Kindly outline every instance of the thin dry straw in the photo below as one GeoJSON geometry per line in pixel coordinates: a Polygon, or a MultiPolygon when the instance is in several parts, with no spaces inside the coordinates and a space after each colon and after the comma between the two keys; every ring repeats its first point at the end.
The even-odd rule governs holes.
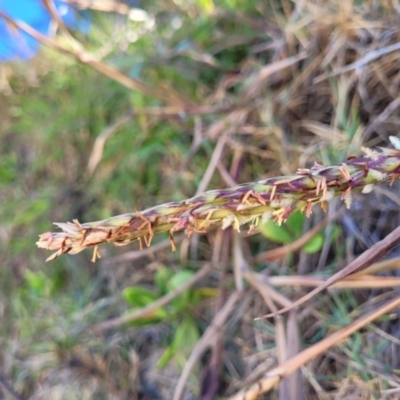
{"type": "Polygon", "coordinates": [[[120,247],[138,239],[141,248],[144,242],[149,247],[154,235],[164,232],[168,232],[174,250],[173,233],[184,230],[188,235],[194,232],[204,232],[210,227],[220,225],[223,229],[232,226],[239,231],[242,224],[250,223],[249,233],[253,231],[260,221],[264,223],[271,218],[278,224],[284,223],[295,210],[305,211],[307,216],[311,215],[313,205],[319,203],[325,211],[327,202],[339,194],[349,208],[351,204],[351,195],[353,190],[360,190],[364,193],[369,193],[375,185],[385,182],[393,183],[400,175],[400,140],[395,137],[389,137],[395,149],[379,148],[375,150],[362,148],[365,155],[361,157],[351,157],[345,163],[326,167],[316,164],[310,169],[299,169],[296,175],[270,178],[265,180],[243,184],[232,188],[209,191],[186,200],[159,205],[140,212],[125,214],[100,221],[82,224],[78,221],[54,224],[63,230],[59,232],[47,232],[41,235],[37,243],[38,247],[57,251],[46,260],[52,260],[65,253],[75,254],[88,247],[94,247],[93,263],[99,255],[98,245],[112,242],[120,247]]]}

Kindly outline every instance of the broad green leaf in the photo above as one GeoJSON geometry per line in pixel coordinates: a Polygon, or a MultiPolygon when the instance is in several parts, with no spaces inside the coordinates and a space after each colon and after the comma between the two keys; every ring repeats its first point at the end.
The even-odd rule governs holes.
{"type": "Polygon", "coordinates": [[[176,357],[179,364],[183,364],[187,358],[190,354],[193,348],[199,339],[200,335],[198,328],[194,320],[189,316],[185,316],[180,325],[176,328],[173,340],[160,359],[157,364],[158,368],[163,368],[168,362],[172,357],[176,357]]]}
{"type": "MultiPolygon", "coordinates": [[[[158,308],[146,314],[144,317],[136,319],[135,320],[130,322],[129,325],[138,327],[146,325],[152,325],[157,324],[163,321],[169,317],[169,314],[162,308],[158,308]]],[[[135,307],[128,310],[127,314],[131,314],[131,313],[141,309],[142,308],[135,308],[135,307]]]]}
{"type": "MultiPolygon", "coordinates": [[[[193,306],[196,304],[196,300],[192,293],[194,293],[193,289],[188,289],[179,296],[172,301],[171,304],[175,313],[178,313],[186,309],[189,305],[193,306]]],[[[178,288],[185,283],[194,275],[193,272],[186,270],[180,271],[173,275],[167,284],[168,286],[168,292],[172,291],[178,288]]]]}
{"type": "Polygon", "coordinates": [[[285,244],[293,242],[295,238],[293,236],[287,229],[284,224],[280,226],[276,225],[275,221],[270,220],[264,224],[260,224],[259,227],[260,233],[268,239],[274,242],[278,243],[285,244]]]}
{"type": "Polygon", "coordinates": [[[198,328],[192,317],[186,316],[176,330],[173,343],[176,351],[179,351],[189,356],[193,346],[198,342],[200,336],[198,328]]]}
{"type": "Polygon", "coordinates": [[[155,278],[155,282],[161,293],[164,294],[168,292],[168,283],[171,278],[173,274],[171,270],[164,267],[162,267],[156,271],[155,278]]]}
{"type": "Polygon", "coordinates": [[[158,297],[157,295],[150,291],[144,288],[135,286],[136,287],[129,287],[124,289],[122,293],[123,298],[130,304],[137,307],[143,307],[155,301],[158,297]]]}
{"type": "Polygon", "coordinates": [[[324,242],[324,238],[322,234],[320,233],[319,233],[307,242],[302,248],[303,251],[309,254],[313,254],[319,251],[322,247],[324,242]]]}
{"type": "Polygon", "coordinates": [[[160,368],[164,368],[166,364],[167,364],[174,354],[175,351],[172,344],[165,350],[165,351],[157,363],[157,367],[160,368]]]}
{"type": "Polygon", "coordinates": [[[193,277],[194,273],[188,270],[183,270],[185,271],[180,271],[175,274],[169,279],[168,286],[168,292],[170,292],[176,289],[185,283],[192,277],[193,277]]]}
{"type": "Polygon", "coordinates": [[[289,231],[293,233],[295,237],[295,238],[299,238],[301,236],[303,228],[305,217],[304,213],[297,211],[290,216],[285,224],[289,229],[289,231]]]}
{"type": "MultiPolygon", "coordinates": [[[[138,310],[152,303],[157,300],[158,296],[150,291],[144,288],[135,286],[124,289],[123,294],[124,299],[130,304],[135,306],[129,310],[129,313],[133,313],[137,308],[138,310]]],[[[163,308],[157,308],[143,317],[134,321],[129,325],[136,326],[142,326],[148,324],[153,324],[158,323],[168,317],[167,311],[163,308]]]]}
{"type": "Polygon", "coordinates": [[[220,289],[208,287],[202,287],[204,288],[199,288],[195,289],[195,293],[199,295],[201,298],[214,297],[219,293],[220,289]]]}

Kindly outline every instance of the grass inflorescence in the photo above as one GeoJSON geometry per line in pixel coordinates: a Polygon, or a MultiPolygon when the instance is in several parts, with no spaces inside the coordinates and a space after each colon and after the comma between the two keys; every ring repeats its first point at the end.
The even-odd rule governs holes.
{"type": "Polygon", "coordinates": [[[271,218],[279,225],[287,220],[293,212],[299,210],[305,212],[308,217],[311,213],[313,205],[320,204],[325,211],[328,200],[340,195],[349,209],[353,190],[360,190],[365,193],[369,193],[375,185],[388,181],[392,184],[400,175],[400,144],[397,138],[390,137],[395,149],[380,148],[376,150],[363,148],[364,156],[348,158],[345,163],[326,167],[316,164],[311,169],[299,169],[295,175],[270,178],[256,182],[247,183],[227,189],[209,191],[186,200],[159,205],[140,212],[123,214],[105,220],[80,224],[78,220],[65,223],[54,223],[63,230],[59,232],[45,232],[37,243],[38,247],[57,251],[46,260],[52,260],[65,253],[74,254],[94,245],[93,262],[100,256],[98,246],[103,243],[113,243],[118,246],[125,245],[135,240],[150,246],[153,236],[163,232],[168,232],[174,250],[173,233],[184,230],[188,236],[194,232],[204,232],[210,227],[219,225],[224,229],[232,225],[238,232],[242,224],[250,224],[249,232],[253,232],[260,221],[264,223],[271,218]]]}

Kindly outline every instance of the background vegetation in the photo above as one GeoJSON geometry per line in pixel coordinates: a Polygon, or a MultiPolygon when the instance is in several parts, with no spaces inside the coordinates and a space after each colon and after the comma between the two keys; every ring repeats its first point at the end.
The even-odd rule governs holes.
{"type": "MultiPolygon", "coordinates": [[[[236,235],[229,229],[186,238],[177,236],[177,252],[172,253],[167,235],[155,239],[154,246],[139,252],[136,243],[125,247],[104,247],[101,260],[92,265],[90,252],[64,256],[45,265],[46,253],[35,248],[36,235],[52,229],[51,221],[91,221],[193,196],[198,192],[295,172],[298,167],[337,163],[361,152],[361,146],[388,146],[388,137],[399,132],[399,5],[389,1],[275,1],[197,0],[187,1],[143,2],[139,10],[114,2],[91,2],[91,29],[86,33],[62,34],[49,42],[31,62],[0,64],[0,274],[1,320],[0,384],[6,398],[41,399],[172,399],[183,382],[183,398],[229,398],[302,350],[312,346],[386,300],[398,297],[398,259],[393,251],[392,260],[375,268],[386,280],[383,286],[377,277],[356,279],[345,287],[326,292],[283,319],[253,320],[288,304],[306,292],[309,286],[340,269],[399,225],[398,186],[377,188],[371,195],[355,195],[351,209],[343,211],[341,202],[331,201],[327,215],[316,209],[308,220],[298,213],[284,227],[262,226],[258,235],[236,235]],[[170,300],[134,318],[120,319],[172,293],[170,300]],[[301,240],[313,226],[322,227],[312,240],[301,240]],[[243,264],[251,268],[242,281],[236,277],[243,264]],[[186,289],[175,296],[173,290],[187,282],[186,289]]],[[[400,379],[399,314],[394,310],[304,363],[298,371],[264,396],[273,399],[345,399],[398,398],[400,379]]],[[[81,8],[88,6],[79,0],[70,2],[81,8]]]]}

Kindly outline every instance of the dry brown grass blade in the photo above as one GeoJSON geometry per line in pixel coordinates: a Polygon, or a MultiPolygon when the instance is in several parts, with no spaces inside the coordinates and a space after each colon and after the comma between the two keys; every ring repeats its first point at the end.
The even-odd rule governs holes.
{"type": "MultiPolygon", "coordinates": [[[[400,278],[392,277],[383,277],[371,275],[361,275],[355,274],[345,278],[341,281],[334,284],[329,288],[368,289],[391,288],[400,286],[400,278]]],[[[308,287],[317,287],[330,278],[301,276],[280,276],[276,277],[271,277],[266,280],[271,286],[285,286],[308,287]]]]}
{"type": "Polygon", "coordinates": [[[67,27],[64,23],[58,12],[53,0],[40,0],[49,13],[51,17],[56,23],[59,29],[68,41],[69,45],[75,49],[75,51],[83,51],[84,47],[72,36],[67,27]]]}
{"type": "MultiPolygon", "coordinates": [[[[283,379],[280,384],[279,393],[279,400],[304,400],[303,391],[303,384],[302,373],[300,369],[298,369],[283,379]]],[[[286,356],[285,361],[289,360],[301,352],[301,335],[296,311],[293,311],[289,313],[286,326],[286,356]]]]}
{"type": "Polygon", "coordinates": [[[231,134],[236,131],[238,126],[242,126],[251,110],[245,107],[237,108],[228,113],[222,118],[211,124],[205,131],[203,136],[210,139],[214,140],[223,134],[227,136],[231,134]]]}
{"type": "Polygon", "coordinates": [[[15,28],[20,29],[32,36],[36,40],[61,53],[72,57],[81,63],[85,64],[93,68],[99,72],[118,82],[128,88],[133,90],[137,90],[144,94],[157,98],[175,106],[178,112],[185,108],[187,104],[191,104],[185,99],[181,99],[179,95],[171,88],[166,91],[153,88],[142,82],[134,79],[124,74],[113,66],[105,63],[96,58],[94,55],[85,51],[77,51],[68,49],[61,45],[51,38],[45,36],[27,24],[22,21],[17,21],[11,18],[1,11],[0,12],[0,16],[11,26],[15,28]]]}
{"type": "Polygon", "coordinates": [[[360,275],[370,275],[375,274],[382,271],[386,271],[400,268],[400,257],[397,257],[390,259],[379,262],[372,265],[365,270],[358,273],[354,274],[354,278],[360,275]]]}
{"type": "MultiPolygon", "coordinates": [[[[275,318],[274,324],[275,328],[275,338],[278,363],[281,365],[290,358],[297,354],[300,348],[299,336],[298,331],[297,316],[295,310],[289,314],[288,324],[285,330],[283,318],[279,317],[275,318]]],[[[274,301],[276,301],[283,305],[291,303],[285,299],[281,301],[275,297],[272,288],[258,279],[257,275],[249,270],[247,270],[244,275],[248,283],[257,290],[270,310],[275,311],[277,310],[274,301]]],[[[299,388],[301,385],[301,377],[297,376],[299,372],[295,372],[293,375],[289,376],[281,382],[279,397],[280,400],[293,400],[291,399],[302,400],[294,397],[294,393],[299,393],[299,388]]]]}
{"type": "MultiPolygon", "coordinates": [[[[187,104],[183,112],[187,115],[199,115],[220,114],[224,114],[231,111],[235,109],[235,107],[231,105],[211,105],[203,104],[199,105],[187,104]]],[[[177,116],[182,117],[182,108],[171,106],[159,107],[155,106],[153,107],[135,108],[132,112],[132,117],[137,115],[141,115],[157,117],[162,117],[177,116]]]]}
{"type": "MultiPolygon", "coordinates": [[[[164,116],[174,116],[179,115],[181,111],[174,107],[165,107],[161,108],[155,107],[150,108],[136,109],[134,110],[135,111],[121,117],[105,129],[97,136],[90,155],[87,168],[87,175],[91,176],[102,159],[105,145],[108,139],[117,131],[122,127],[128,124],[133,119],[135,115],[143,115],[163,117],[164,116]]],[[[228,108],[200,106],[193,106],[189,109],[184,111],[188,114],[207,114],[225,112],[228,108]]]]}
{"type": "Polygon", "coordinates": [[[305,50],[297,55],[280,60],[268,65],[263,67],[258,71],[253,74],[248,78],[251,82],[244,95],[244,99],[249,100],[255,98],[265,89],[265,83],[270,76],[275,73],[290,67],[296,64],[300,61],[305,59],[308,55],[305,50]]]}
{"type": "Polygon", "coordinates": [[[229,298],[221,309],[217,314],[194,348],[189,358],[186,363],[181,375],[178,381],[173,398],[173,400],[181,400],[183,395],[185,384],[195,364],[199,359],[207,348],[212,345],[210,344],[216,340],[216,336],[220,334],[220,330],[225,323],[237,301],[242,297],[243,293],[241,292],[235,291],[229,298]]]}
{"type": "Polygon", "coordinates": [[[114,12],[122,14],[128,14],[131,8],[127,4],[114,0],[65,0],[70,4],[75,7],[79,9],[91,9],[104,12],[114,12]]]}
{"type": "Polygon", "coordinates": [[[399,245],[400,233],[400,226],[383,239],[375,244],[343,269],[332,276],[325,282],[309,293],[293,303],[290,307],[286,307],[275,313],[269,314],[259,318],[258,319],[266,318],[282,314],[291,310],[296,307],[304,303],[325,289],[342,280],[348,276],[357,272],[359,272],[365,269],[381,258],[399,245]]]}
{"type": "Polygon", "coordinates": [[[322,340],[316,344],[303,351],[280,366],[267,373],[265,377],[254,384],[249,388],[241,391],[228,400],[254,400],[264,393],[272,389],[280,380],[289,375],[302,366],[330,348],[381,316],[400,306],[400,297],[387,303],[381,307],[370,313],[357,319],[347,327],[341,329],[322,340]]]}
{"type": "Polygon", "coordinates": [[[113,135],[116,131],[125,125],[132,120],[132,115],[125,115],[120,118],[111,125],[106,128],[101,134],[97,136],[90,155],[87,168],[87,175],[91,176],[102,158],[105,144],[109,137],[113,135]]]}
{"type": "Polygon", "coordinates": [[[357,72],[361,72],[362,68],[368,64],[383,56],[399,50],[400,50],[400,43],[394,43],[394,44],[368,52],[365,56],[359,59],[355,62],[337,69],[329,73],[323,74],[317,77],[313,81],[313,83],[316,84],[326,79],[354,70],[357,72]]]}
{"type": "Polygon", "coordinates": [[[378,126],[383,124],[393,113],[399,106],[400,108],[400,98],[398,97],[397,97],[393,100],[392,100],[380,114],[370,122],[370,123],[365,129],[363,134],[366,139],[378,126]]]}
{"type": "Polygon", "coordinates": [[[215,147],[213,153],[209,162],[207,168],[197,189],[196,194],[198,195],[206,190],[213,176],[218,163],[222,156],[224,149],[226,141],[226,134],[219,137],[219,138],[215,147]]]}
{"type": "Polygon", "coordinates": [[[146,316],[155,310],[167,304],[183,292],[188,289],[201,279],[208,274],[212,267],[213,264],[207,263],[188,280],[183,284],[157,300],[145,307],[128,314],[85,328],[94,332],[102,332],[125,324],[146,316]]]}
{"type": "Polygon", "coordinates": [[[272,301],[284,307],[289,307],[294,303],[271,287],[270,285],[266,284],[263,280],[259,278],[259,274],[257,274],[249,270],[248,270],[243,273],[243,275],[247,282],[257,290],[263,298],[267,305],[270,309],[275,310],[275,305],[272,301]]]}
{"type": "MultiPolygon", "coordinates": [[[[372,275],[384,271],[386,271],[400,268],[400,257],[385,260],[374,264],[364,270],[351,275],[339,282],[337,282],[330,287],[335,288],[349,288],[353,289],[378,288],[391,288],[400,286],[400,278],[391,276],[378,276],[372,275]]],[[[290,286],[317,287],[329,278],[329,276],[274,276],[270,277],[260,273],[256,275],[261,282],[265,282],[273,286],[290,286]]]]}

